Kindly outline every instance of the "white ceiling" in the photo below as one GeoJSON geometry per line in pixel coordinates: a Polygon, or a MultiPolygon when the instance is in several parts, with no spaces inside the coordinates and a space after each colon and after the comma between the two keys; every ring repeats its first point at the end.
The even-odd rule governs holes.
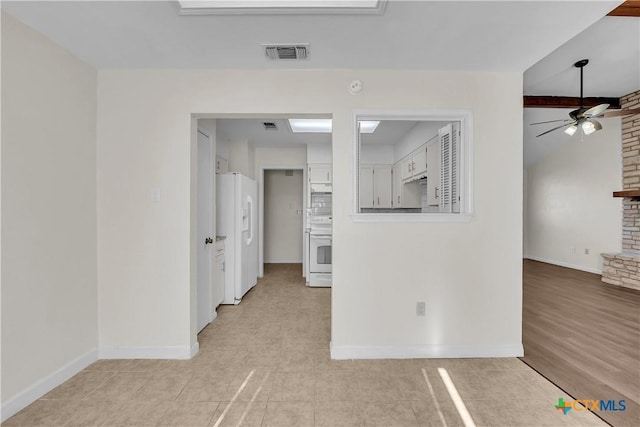
{"type": "MultiPolygon", "coordinates": [[[[579,59],[590,59],[589,63],[584,69],[584,97],[619,97],[640,89],[640,18],[624,17],[605,17],[548,55],[525,72],[524,77],[524,91],[526,95],[570,96],[580,96],[580,73],[573,65],[579,59]]],[[[530,123],[569,118],[568,113],[573,109],[550,109],[528,108],[524,110],[524,133],[523,162],[525,168],[531,166],[566,142],[581,138],[580,132],[571,137],[558,130],[538,138],[537,135],[558,125],[553,123],[531,126],[530,123]]],[[[611,119],[601,120],[604,127],[610,126],[621,119],[611,119]]]]}
{"type": "Polygon", "coordinates": [[[580,59],[590,59],[589,63],[584,69],[584,97],[619,97],[640,89],[640,19],[632,17],[605,17],[542,59],[524,73],[524,95],[573,96],[580,96],[579,70],[572,65],[580,59]]]}
{"type": "MultiPolygon", "coordinates": [[[[579,96],[579,74],[572,63],[587,57],[591,62],[585,69],[585,96],[619,96],[640,89],[640,18],[607,17],[597,21],[622,2],[618,0],[588,1],[389,1],[383,15],[232,15],[180,16],[178,3],[173,1],[1,1],[0,7],[98,68],[248,68],[271,69],[294,68],[350,68],[514,71],[524,73],[524,93],[528,95],[579,96]],[[310,43],[310,58],[306,61],[267,61],[260,43],[310,43]]],[[[524,163],[531,164],[551,143],[541,149],[540,139],[531,138],[529,128],[530,119],[541,114],[550,119],[566,117],[566,111],[554,110],[538,114],[528,108],[525,112],[524,163]]],[[[253,139],[257,131],[249,121],[223,123],[219,128],[231,138],[253,139]]],[[[298,144],[302,142],[267,134],[276,139],[273,144],[298,144]]],[[[328,135],[305,135],[305,141],[328,140],[328,135]]],[[[561,144],[563,132],[556,132],[547,138],[561,144]]]]}
{"type": "Polygon", "coordinates": [[[408,1],[390,0],[382,15],[232,15],[180,16],[177,1],[55,1],[33,2],[2,1],[2,8],[98,68],[354,68],[523,71],[617,6],[621,1],[408,1]],[[260,43],[310,43],[310,59],[299,62],[266,60],[260,43]]]}

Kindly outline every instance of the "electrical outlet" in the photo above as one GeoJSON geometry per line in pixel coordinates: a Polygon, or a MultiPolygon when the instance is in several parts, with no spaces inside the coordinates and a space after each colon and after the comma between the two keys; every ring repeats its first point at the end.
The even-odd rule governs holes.
{"type": "Polygon", "coordinates": [[[589,248],[585,248],[584,250],[584,254],[587,255],[589,255],[589,248]]]}
{"type": "Polygon", "coordinates": [[[575,255],[576,253],[576,249],[575,247],[571,247],[570,250],[570,254],[575,255]]]}
{"type": "Polygon", "coordinates": [[[426,303],[422,301],[420,301],[416,303],[416,315],[419,316],[425,316],[426,310],[426,303]]]}

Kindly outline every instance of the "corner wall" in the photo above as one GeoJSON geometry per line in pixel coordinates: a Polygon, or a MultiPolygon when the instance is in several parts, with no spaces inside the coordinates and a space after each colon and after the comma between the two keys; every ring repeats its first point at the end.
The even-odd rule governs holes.
{"type": "Polygon", "coordinates": [[[2,420],[7,418],[94,361],[97,355],[96,158],[97,71],[2,11],[2,193],[2,291],[2,420]]]}
{"type": "Polygon", "coordinates": [[[621,200],[612,198],[612,192],[621,189],[621,127],[619,118],[602,119],[603,129],[583,139],[577,134],[532,166],[527,169],[527,224],[525,228],[527,233],[525,254],[532,259],[600,274],[602,270],[602,259],[600,254],[604,252],[619,252],[621,245],[621,200]]]}

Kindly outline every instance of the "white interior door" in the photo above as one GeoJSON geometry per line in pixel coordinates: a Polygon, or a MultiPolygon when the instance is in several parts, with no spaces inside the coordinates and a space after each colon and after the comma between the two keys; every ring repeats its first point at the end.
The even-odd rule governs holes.
{"type": "Polygon", "coordinates": [[[197,318],[198,332],[213,320],[214,313],[213,302],[213,253],[214,249],[212,232],[213,228],[213,173],[212,138],[198,130],[198,210],[197,226],[198,230],[197,301],[197,318]]]}

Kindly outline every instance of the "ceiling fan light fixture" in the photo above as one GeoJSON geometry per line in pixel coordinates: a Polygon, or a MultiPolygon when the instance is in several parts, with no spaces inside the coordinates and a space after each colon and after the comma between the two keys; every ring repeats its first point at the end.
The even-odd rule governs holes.
{"type": "Polygon", "coordinates": [[[598,122],[594,120],[585,120],[582,124],[581,126],[583,131],[585,135],[589,135],[597,131],[602,129],[602,125],[598,122]]]}
{"type": "Polygon", "coordinates": [[[578,128],[575,124],[565,129],[565,131],[564,132],[570,136],[573,136],[577,130],[578,128]]]}

